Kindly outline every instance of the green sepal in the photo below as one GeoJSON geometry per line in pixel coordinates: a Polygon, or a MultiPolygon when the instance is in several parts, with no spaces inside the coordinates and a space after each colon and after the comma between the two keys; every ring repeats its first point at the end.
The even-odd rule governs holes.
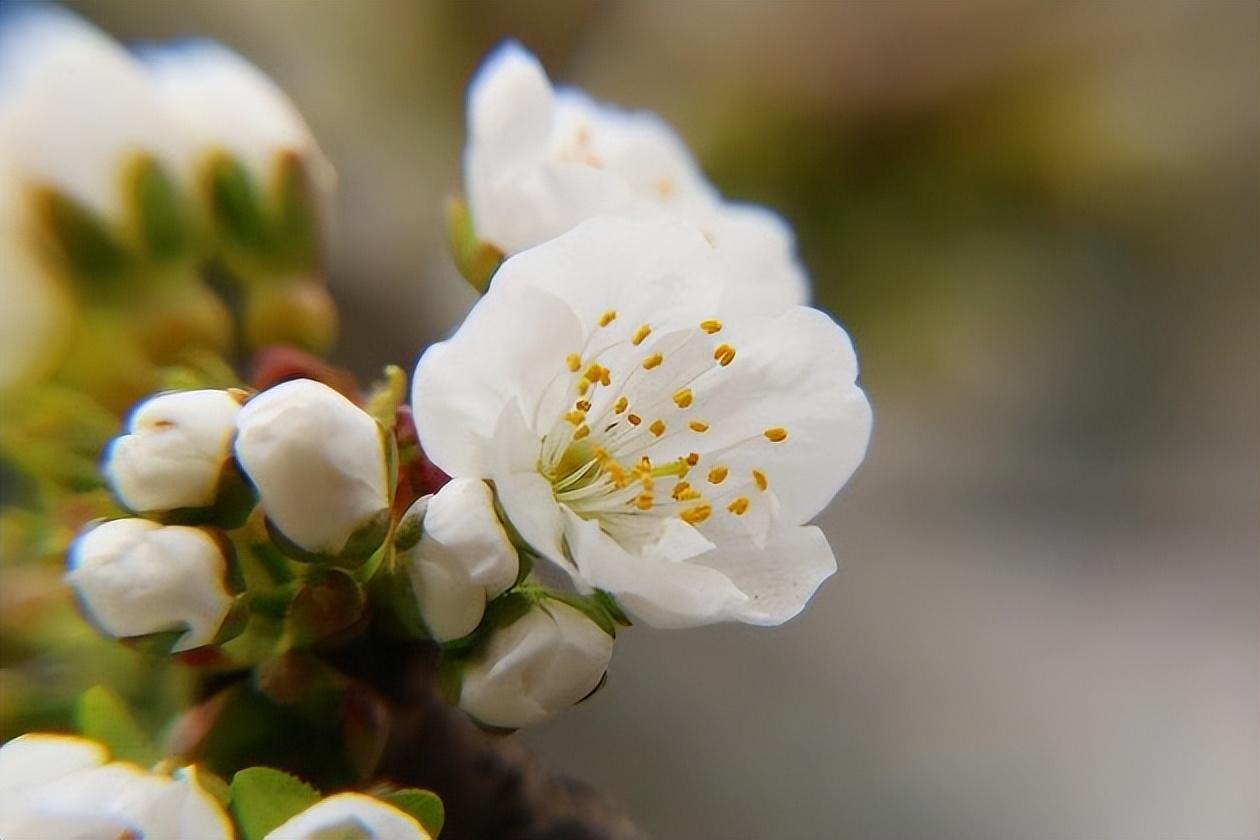
{"type": "Polygon", "coordinates": [[[418,544],[424,532],[423,522],[427,509],[428,496],[416,500],[396,525],[393,537],[393,547],[398,552],[408,552],[418,544]],[[421,507],[417,507],[421,501],[426,503],[421,507]]]}
{"type": "Polygon", "coordinates": [[[93,211],[65,194],[46,187],[35,192],[36,215],[46,227],[51,241],[72,275],[86,284],[84,288],[89,291],[100,291],[99,284],[106,281],[112,284],[123,279],[131,258],[126,248],[111,231],[109,224],[93,211]]]}
{"type": "Polygon", "coordinates": [[[396,552],[392,552],[385,560],[382,572],[373,576],[368,583],[370,601],[376,608],[376,626],[386,633],[403,638],[418,639],[431,638],[423,621],[406,564],[400,561],[396,552]]]}
{"type": "Polygon", "coordinates": [[[242,834],[242,840],[262,840],[272,831],[293,817],[320,801],[321,795],[316,789],[290,774],[268,767],[249,767],[238,772],[233,776],[230,786],[230,807],[242,834]]]}
{"type": "Polygon", "coordinates": [[[549,590],[546,594],[547,599],[558,601],[576,609],[588,617],[608,635],[615,639],[617,623],[609,613],[595,598],[572,593],[549,590]]]}
{"type": "Polygon", "coordinates": [[[492,277],[504,258],[504,253],[494,246],[477,239],[467,202],[461,196],[448,199],[446,210],[448,242],[454,262],[461,274],[479,293],[483,294],[488,290],[492,277]]]}
{"type": "Polygon", "coordinates": [[[158,760],[160,753],[150,738],[135,720],[127,706],[115,693],[105,686],[98,685],[87,690],[78,700],[75,710],[75,718],[79,731],[84,737],[100,742],[108,748],[113,759],[129,761],[148,766],[158,760]]]}
{"type": "Polygon", "coordinates": [[[626,627],[633,626],[633,623],[612,594],[602,589],[595,589],[592,597],[609,615],[617,624],[626,627]]]}
{"type": "Polygon", "coordinates": [[[319,212],[306,163],[300,155],[287,150],[279,156],[274,165],[273,184],[276,204],[275,227],[277,257],[287,266],[301,270],[313,271],[320,263],[320,229],[319,212]]]}
{"type": "Polygon", "coordinates": [[[363,587],[349,572],[336,567],[325,566],[313,568],[289,605],[288,620],[289,637],[294,645],[300,647],[312,645],[337,634],[352,626],[363,614],[367,603],[363,587]]]}
{"type": "Polygon", "coordinates": [[[252,253],[261,253],[267,251],[271,243],[263,197],[253,177],[241,163],[229,154],[223,153],[217,155],[207,164],[205,177],[212,217],[221,236],[233,246],[252,253]]]}
{"type": "Polygon", "coordinates": [[[172,655],[174,646],[181,640],[187,631],[186,626],[179,629],[165,630],[137,636],[127,637],[120,640],[128,647],[141,653],[151,656],[163,657],[172,655]]]}
{"type": "Polygon", "coordinates": [[[190,254],[192,244],[192,230],[187,207],[174,182],[162,166],[152,155],[139,155],[130,166],[127,178],[130,187],[131,209],[141,243],[149,257],[156,262],[169,262],[190,254]]]}
{"type": "Polygon", "coordinates": [[[393,433],[397,410],[407,399],[407,376],[404,370],[396,365],[385,366],[381,379],[374,383],[365,403],[365,411],[377,420],[387,432],[393,433]]]}
{"type": "Polygon", "coordinates": [[[308,550],[289,539],[269,517],[265,519],[266,530],[276,548],[287,557],[300,562],[314,564],[334,563],[347,568],[354,568],[360,565],[380,547],[388,534],[391,517],[391,511],[383,508],[359,526],[347,539],[341,551],[334,556],[308,550]]]}
{"type": "Polygon", "coordinates": [[[242,472],[234,459],[228,459],[221,470],[214,501],[210,506],[192,507],[156,512],[134,512],[168,525],[213,525],[229,530],[239,528],[245,523],[258,501],[258,493],[242,472]]]}
{"type": "Polygon", "coordinates": [[[407,788],[381,795],[377,798],[412,816],[433,838],[437,838],[443,828],[445,819],[444,806],[439,796],[431,791],[414,788],[407,788]]]}

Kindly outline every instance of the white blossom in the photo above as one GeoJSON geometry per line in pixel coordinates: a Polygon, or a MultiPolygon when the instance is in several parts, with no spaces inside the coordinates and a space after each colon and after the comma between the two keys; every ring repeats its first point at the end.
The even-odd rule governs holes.
{"type": "Polygon", "coordinates": [[[284,382],[251,398],[237,415],[236,455],[239,463],[255,486],[268,518],[283,535],[307,552],[334,556],[343,552],[350,537],[388,511],[390,503],[387,456],[382,429],[373,418],[336,391],[321,383],[306,379],[284,382]]]}
{"type": "Polygon", "coordinates": [[[607,670],[612,653],[613,639],[583,613],[560,601],[546,599],[511,624],[492,633],[484,651],[466,665],[463,671],[459,706],[481,723],[502,728],[517,728],[538,723],[573,706],[597,688],[607,670]]]}
{"type": "Polygon", "coordinates": [[[242,163],[264,189],[271,185],[275,164],[283,155],[294,155],[303,160],[314,183],[326,201],[334,180],[332,168],[316,143],[304,119],[284,92],[256,66],[222,45],[206,39],[194,39],[168,44],[145,45],[137,53],[149,72],[164,103],[183,122],[193,146],[191,157],[199,164],[210,154],[226,152],[242,163]]]}
{"type": "Polygon", "coordinates": [[[177,178],[187,154],[186,134],[163,103],[152,81],[136,60],[106,35],[68,12],[43,4],[27,4],[12,8],[0,23],[0,145],[25,183],[50,187],[68,195],[110,220],[120,223],[126,218],[125,167],[140,154],[151,154],[177,178]]]}
{"type": "Polygon", "coordinates": [[[61,735],[26,734],[0,747],[0,838],[75,838],[79,840],[112,840],[133,835],[148,840],[230,840],[235,833],[220,804],[201,787],[192,768],[182,769],[173,778],[121,762],[107,763],[107,750],[93,741],[61,735]]]}
{"type": "Polygon", "coordinates": [[[418,517],[423,528],[418,543],[399,553],[407,567],[424,621],[435,639],[442,642],[466,636],[480,624],[487,602],[507,590],[515,582],[519,568],[518,555],[495,512],[491,489],[480,479],[454,478],[436,493],[419,499],[401,520],[404,525],[413,517],[418,517]]]}
{"type": "Polygon", "coordinates": [[[595,101],[577,89],[553,89],[539,61],[515,42],[508,42],[485,61],[470,86],[468,101],[468,141],[465,152],[465,188],[476,235],[510,255],[542,243],[601,213],[644,215],[666,213],[696,225],[716,247],[732,287],[732,303],[750,312],[775,312],[809,299],[808,281],[796,258],[793,232],[781,218],[762,207],[725,201],[704,176],[683,140],[658,116],[648,111],[629,111],[595,101]]]}
{"type": "Polygon", "coordinates": [[[116,519],[90,527],[77,537],[70,551],[67,578],[98,628],[114,637],[125,638],[187,628],[172,650],[178,652],[206,645],[213,640],[229,611],[233,599],[225,587],[226,562],[220,544],[204,529],[182,526],[163,526],[141,518],[116,519]]]}
{"type": "Polygon", "coordinates": [[[775,625],[795,615],[836,565],[831,550],[818,528],[802,527],[828,504],[865,454],[871,423],[870,405],[855,383],[858,366],[844,330],[818,310],[797,306],[771,318],[728,312],[725,264],[694,228],[662,219],[640,221],[603,217],[508,260],[452,339],[429,347],[418,364],[413,386],[413,407],[424,452],[446,474],[491,479],[508,520],[533,549],[568,571],[580,588],[609,590],[630,611],[655,626],[678,627],[728,620],[775,625]]]}
{"type": "Polygon", "coordinates": [[[145,512],[209,506],[214,502],[225,463],[231,456],[236,416],[241,407],[236,394],[222,390],[194,390],[159,394],[141,403],[133,410],[128,423],[128,433],[114,440],[105,456],[104,471],[114,492],[130,510],[145,512]]]}
{"type": "Polygon", "coordinates": [[[320,840],[324,838],[353,838],[357,840],[431,840],[431,836],[415,818],[387,803],[359,793],[343,793],[328,797],[294,816],[267,834],[263,840],[320,840]]]}

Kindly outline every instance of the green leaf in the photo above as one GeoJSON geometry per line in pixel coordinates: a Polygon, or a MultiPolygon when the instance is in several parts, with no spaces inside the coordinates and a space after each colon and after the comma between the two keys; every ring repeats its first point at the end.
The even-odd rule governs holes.
{"type": "Polygon", "coordinates": [[[444,824],[444,806],[437,794],[427,790],[412,788],[400,790],[381,796],[380,799],[407,813],[418,821],[432,837],[436,838],[440,833],[444,824]]]}
{"type": "Polygon", "coordinates": [[[114,759],[132,761],[143,766],[148,766],[155,762],[160,756],[152,741],[136,721],[123,701],[112,690],[99,685],[90,689],[81,696],[76,706],[76,721],[83,736],[103,743],[109,750],[114,759]]]}
{"type": "Polygon", "coordinates": [[[297,814],[321,800],[320,792],[295,777],[270,767],[250,767],[236,773],[230,785],[231,809],[241,830],[243,840],[262,840],[269,833],[297,814]]]}

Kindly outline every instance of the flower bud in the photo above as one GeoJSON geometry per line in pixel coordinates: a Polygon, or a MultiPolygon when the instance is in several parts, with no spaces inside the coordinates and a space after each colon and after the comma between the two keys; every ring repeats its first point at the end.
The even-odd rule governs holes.
{"type": "Polygon", "coordinates": [[[252,398],[238,413],[235,449],[238,461],[256,487],[270,523],[299,550],[317,555],[336,556],[351,552],[364,555],[377,547],[384,536],[390,505],[387,444],[382,429],[372,417],[326,385],[305,379],[282,383],[252,398]]]}
{"type": "Polygon", "coordinates": [[[578,703],[598,687],[607,669],[612,653],[613,639],[579,610],[558,601],[547,599],[511,624],[494,632],[483,652],[467,664],[463,672],[459,706],[484,725],[506,728],[517,728],[539,722],[578,703]]]}
{"type": "Polygon", "coordinates": [[[359,793],[341,793],[324,799],[294,816],[267,834],[263,840],[309,840],[326,837],[353,837],[365,840],[431,840],[431,836],[415,818],[387,803],[359,793]]]}
{"type": "Polygon", "coordinates": [[[127,508],[139,512],[162,511],[210,506],[215,501],[224,465],[231,456],[231,443],[240,402],[233,393],[221,390],[195,390],[158,394],[135,407],[128,423],[128,433],[115,439],[107,452],[104,471],[114,492],[127,508]]]}
{"type": "Polygon", "coordinates": [[[218,542],[204,529],[182,526],[164,526],[138,517],[105,522],[81,533],[70,549],[68,579],[92,621],[104,633],[121,639],[177,629],[187,628],[171,650],[176,653],[212,643],[228,613],[233,600],[225,586],[226,559],[218,542]]]}
{"type": "Polygon", "coordinates": [[[402,518],[404,529],[415,517],[422,529],[418,542],[405,549],[401,544],[399,555],[405,561],[424,621],[435,639],[443,642],[469,635],[480,623],[488,601],[507,590],[515,582],[519,568],[519,558],[495,512],[492,492],[484,482],[476,479],[456,478],[447,483],[436,494],[419,499],[402,518]]]}

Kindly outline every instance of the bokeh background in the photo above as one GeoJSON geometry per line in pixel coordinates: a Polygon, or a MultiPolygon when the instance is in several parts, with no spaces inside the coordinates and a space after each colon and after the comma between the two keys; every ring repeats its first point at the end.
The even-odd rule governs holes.
{"type": "Polygon", "coordinates": [[[478,60],[503,37],[517,37],[543,58],[553,76],[611,101],[658,110],[677,127],[727,196],[769,204],[793,221],[821,303],[854,335],[878,423],[867,462],[823,520],[843,566],[801,617],[777,631],[725,626],[672,634],[636,628],[620,640],[608,688],[585,706],[524,736],[552,767],[587,779],[656,837],[1244,840],[1258,836],[1260,516],[1260,210],[1260,6],[1249,0],[1043,4],[1034,0],[791,2],[510,2],[95,0],[73,6],[123,40],[205,34],[226,41],[272,74],[298,103],[341,175],[331,281],[345,323],[336,358],[367,378],[388,362],[411,363],[425,344],[449,332],[474,299],[445,255],[442,200],[459,189],[464,87],[478,60]]]}

